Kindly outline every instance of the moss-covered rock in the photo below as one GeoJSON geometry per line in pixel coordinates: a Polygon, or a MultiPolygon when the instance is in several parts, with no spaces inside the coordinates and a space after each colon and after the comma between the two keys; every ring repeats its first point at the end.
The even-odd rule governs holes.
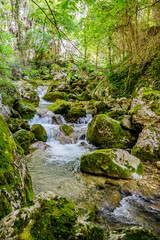
{"type": "Polygon", "coordinates": [[[28,83],[30,82],[24,81],[19,81],[15,82],[15,85],[18,90],[23,101],[30,103],[31,103],[35,106],[38,106],[40,99],[37,92],[34,88],[33,84],[28,83]]]}
{"type": "Polygon", "coordinates": [[[0,219],[2,218],[12,211],[12,210],[22,206],[25,203],[29,201],[33,198],[33,193],[30,175],[29,175],[25,160],[21,158],[17,155],[16,150],[16,146],[9,129],[4,119],[0,116],[0,219]]]}
{"type": "Polygon", "coordinates": [[[14,109],[18,111],[21,117],[28,120],[32,119],[36,113],[36,111],[35,107],[31,104],[27,103],[23,101],[19,101],[14,105],[14,109]]]}
{"type": "Polygon", "coordinates": [[[23,149],[25,154],[27,154],[29,151],[30,144],[32,143],[35,137],[33,133],[26,130],[20,130],[16,132],[16,134],[15,132],[13,136],[15,140],[23,149]]]}
{"type": "Polygon", "coordinates": [[[68,102],[64,100],[58,100],[60,99],[56,100],[57,101],[48,107],[49,109],[50,110],[57,114],[61,114],[64,115],[69,111],[71,107],[71,103],[68,102]]]}
{"type": "Polygon", "coordinates": [[[68,100],[68,96],[67,93],[63,92],[48,92],[44,95],[43,100],[50,102],[54,102],[58,99],[66,100],[67,101],[68,100]]]}
{"type": "Polygon", "coordinates": [[[95,105],[97,109],[97,113],[101,114],[99,113],[105,113],[109,111],[109,109],[107,105],[107,104],[102,101],[100,101],[95,104],[95,105]]]}
{"type": "Polygon", "coordinates": [[[125,148],[133,146],[134,141],[135,139],[134,138],[128,130],[125,130],[121,127],[120,122],[108,117],[108,116],[104,114],[101,114],[94,116],[88,127],[87,138],[89,142],[97,146],[104,148],[110,148],[114,147],[121,148],[125,148]]]}
{"type": "Polygon", "coordinates": [[[3,240],[4,235],[8,240],[11,236],[13,239],[16,235],[20,239],[26,240],[30,239],[35,240],[40,240],[44,239],[49,240],[53,239],[58,240],[81,240],[79,239],[88,240],[103,240],[104,232],[103,230],[88,219],[89,214],[86,214],[87,218],[81,218],[81,213],[76,206],[72,201],[66,198],[60,197],[54,195],[50,192],[46,192],[38,195],[30,207],[21,209],[18,211],[12,213],[1,221],[0,225],[1,229],[0,236],[3,240]],[[7,220],[10,219],[10,221],[7,220]]]}
{"type": "Polygon", "coordinates": [[[82,155],[81,159],[80,166],[81,171],[98,175],[102,175],[119,178],[131,179],[139,175],[140,176],[144,173],[143,165],[139,159],[133,156],[126,151],[125,150],[117,149],[105,149],[103,150],[99,150],[82,155]]]}
{"type": "Polygon", "coordinates": [[[159,238],[155,236],[156,235],[149,230],[145,228],[137,226],[133,226],[131,227],[125,227],[116,229],[111,231],[106,234],[106,239],[109,240],[117,240],[121,239],[122,240],[159,240],[159,238]]]}
{"type": "Polygon", "coordinates": [[[21,127],[20,126],[22,122],[22,119],[16,118],[10,118],[7,122],[8,125],[12,133],[14,133],[19,130],[20,130],[21,127]]]}
{"type": "Polygon", "coordinates": [[[153,162],[154,161],[158,161],[160,158],[160,132],[159,127],[157,128],[150,126],[149,127],[145,127],[139,135],[138,139],[135,145],[132,149],[131,153],[139,158],[144,161],[149,161],[153,162]]]}
{"type": "Polygon", "coordinates": [[[133,100],[131,105],[131,109],[130,111],[132,115],[132,119],[133,123],[141,125],[142,127],[145,126],[153,125],[154,124],[160,122],[160,91],[157,91],[150,88],[141,88],[133,100]]]}
{"type": "Polygon", "coordinates": [[[71,135],[74,131],[74,129],[70,126],[66,124],[64,124],[60,126],[60,130],[66,135],[64,136],[68,136],[71,135]]]}
{"type": "Polygon", "coordinates": [[[82,105],[76,106],[77,105],[73,106],[72,106],[70,110],[68,112],[65,117],[66,121],[71,122],[77,122],[78,119],[86,116],[86,111],[82,105]]]}
{"type": "Polygon", "coordinates": [[[35,136],[35,138],[41,141],[46,142],[47,140],[47,134],[45,128],[40,124],[34,124],[33,126],[32,124],[31,131],[35,136]]]}

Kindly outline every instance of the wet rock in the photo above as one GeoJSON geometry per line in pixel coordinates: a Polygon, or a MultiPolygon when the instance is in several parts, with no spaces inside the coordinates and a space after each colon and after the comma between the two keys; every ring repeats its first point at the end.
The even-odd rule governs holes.
{"type": "Polygon", "coordinates": [[[160,158],[160,130],[157,128],[150,126],[149,127],[145,127],[139,135],[138,139],[135,146],[133,148],[131,152],[131,153],[139,158],[144,161],[158,161],[160,158]]]}
{"type": "Polygon", "coordinates": [[[160,92],[149,88],[141,88],[138,92],[136,97],[133,100],[131,105],[131,109],[130,111],[132,115],[132,119],[133,123],[138,124],[142,126],[149,126],[154,124],[160,121],[160,107],[159,109],[160,103],[160,92]]]}
{"type": "Polygon", "coordinates": [[[65,118],[67,122],[75,123],[79,120],[78,119],[86,116],[86,111],[83,106],[80,105],[78,106],[75,105],[71,107],[71,108],[65,116],[65,118]]]}
{"type": "Polygon", "coordinates": [[[133,146],[134,141],[135,139],[134,138],[128,130],[124,130],[121,126],[119,122],[111,118],[104,114],[100,114],[95,116],[94,117],[90,123],[89,123],[87,135],[87,139],[90,143],[100,147],[103,148],[110,148],[114,147],[121,148],[125,148],[133,146]]]}
{"type": "Polygon", "coordinates": [[[28,130],[20,130],[16,132],[16,134],[15,132],[13,136],[15,140],[23,149],[25,154],[27,154],[29,151],[30,144],[31,144],[35,137],[33,133],[31,132],[26,131],[28,130]]]}
{"type": "Polygon", "coordinates": [[[117,178],[132,179],[136,177],[138,178],[139,176],[143,175],[144,170],[143,165],[139,159],[133,156],[126,151],[125,150],[117,149],[105,149],[103,150],[99,150],[82,155],[80,163],[80,167],[81,171],[98,175],[103,175],[117,178]]]}
{"type": "Polygon", "coordinates": [[[113,211],[116,207],[118,207],[119,204],[122,198],[120,192],[116,189],[107,189],[105,190],[106,194],[105,199],[106,204],[105,208],[106,207],[113,211]]]}
{"type": "Polygon", "coordinates": [[[3,104],[2,101],[2,97],[0,93],[0,114],[5,118],[3,119],[8,120],[10,118],[11,114],[9,107],[3,104]]]}
{"type": "Polygon", "coordinates": [[[132,240],[130,239],[139,240],[147,239],[150,240],[158,240],[159,238],[155,236],[156,235],[149,230],[145,228],[137,226],[133,226],[131,227],[125,227],[116,229],[111,231],[106,234],[106,239],[109,240],[120,240],[118,239],[125,240],[132,240]]]}
{"type": "Polygon", "coordinates": [[[33,124],[31,128],[31,132],[34,134],[35,138],[41,141],[46,142],[47,140],[47,135],[46,131],[42,125],[40,124],[33,124]]]}
{"type": "MultiPolygon", "coordinates": [[[[25,204],[30,201],[33,197],[33,193],[30,175],[29,174],[25,160],[19,155],[17,154],[16,149],[17,151],[16,146],[9,129],[4,119],[0,115],[0,160],[1,158],[0,165],[1,170],[0,173],[0,219],[7,215],[8,214],[13,210],[19,208],[24,204],[25,204]]],[[[0,239],[4,239],[3,237],[0,239]]]]}
{"type": "Polygon", "coordinates": [[[21,125],[20,126],[21,128],[26,130],[30,131],[30,126],[28,122],[27,121],[23,121],[21,125]]]}
{"type": "Polygon", "coordinates": [[[68,96],[67,93],[63,92],[48,92],[44,95],[43,100],[50,102],[54,102],[58,99],[66,100],[67,101],[68,100],[68,96]]]}
{"type": "Polygon", "coordinates": [[[71,107],[71,103],[68,102],[64,100],[56,100],[56,102],[49,106],[49,110],[53,111],[55,114],[60,114],[64,115],[67,114],[71,107]]]}
{"type": "Polygon", "coordinates": [[[64,136],[68,136],[71,135],[74,131],[74,129],[70,126],[66,124],[64,124],[60,126],[60,130],[66,135],[64,136]]]}
{"type": "Polygon", "coordinates": [[[136,180],[132,180],[130,181],[129,181],[124,184],[123,185],[121,188],[121,192],[126,195],[131,195],[137,192],[139,191],[137,191],[139,187],[138,186],[136,180]]]}
{"type": "Polygon", "coordinates": [[[0,223],[0,239],[13,239],[17,237],[20,239],[64,239],[66,240],[73,239],[77,240],[82,239],[86,240],[89,239],[95,240],[99,239],[100,240],[104,238],[104,232],[101,228],[97,226],[92,222],[93,218],[90,212],[84,209],[85,215],[82,213],[81,209],[79,210],[74,203],[66,198],[56,196],[50,192],[45,192],[40,194],[35,198],[30,207],[23,208],[12,213],[3,219],[0,223]]]}
{"type": "Polygon", "coordinates": [[[34,142],[36,143],[31,144],[30,149],[32,151],[39,150],[43,151],[46,150],[47,146],[48,147],[50,146],[44,142],[40,141],[38,142],[34,142]]]}
{"type": "Polygon", "coordinates": [[[17,101],[14,106],[14,109],[19,112],[20,116],[25,119],[29,120],[33,118],[36,113],[36,111],[35,107],[31,104],[27,103],[23,101],[17,101]]]}

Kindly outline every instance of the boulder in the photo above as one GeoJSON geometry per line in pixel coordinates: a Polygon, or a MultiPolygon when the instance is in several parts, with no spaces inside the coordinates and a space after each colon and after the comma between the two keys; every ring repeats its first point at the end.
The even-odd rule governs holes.
{"type": "Polygon", "coordinates": [[[76,240],[82,239],[87,240],[104,240],[104,231],[99,227],[92,222],[94,218],[94,213],[90,212],[86,209],[82,212],[86,214],[83,214],[83,219],[81,216],[82,210],[77,208],[73,201],[66,198],[56,196],[50,192],[41,192],[32,202],[29,207],[23,208],[11,213],[0,222],[0,229],[1,227],[0,236],[1,239],[22,239],[26,240],[30,239],[34,240],[45,239],[52,239],[67,240],[71,239],[76,240]]]}
{"type": "Polygon", "coordinates": [[[126,151],[125,150],[117,149],[105,149],[103,150],[99,150],[82,155],[80,163],[80,168],[82,172],[93,173],[91,174],[99,175],[103,175],[118,178],[127,179],[131,179],[140,177],[143,173],[144,172],[143,165],[139,159],[134,156],[133,156],[126,151]]]}
{"type": "Polygon", "coordinates": [[[40,124],[33,124],[31,128],[31,132],[34,134],[35,138],[41,141],[46,142],[47,140],[47,134],[45,128],[40,124]]]}
{"type": "Polygon", "coordinates": [[[60,99],[56,100],[57,101],[48,107],[49,109],[50,110],[57,114],[61,114],[64,115],[69,111],[71,107],[71,103],[68,102],[64,100],[58,100],[60,99]]]}
{"type": "Polygon", "coordinates": [[[29,120],[33,118],[36,113],[36,111],[35,107],[31,104],[27,103],[23,101],[17,101],[14,106],[14,109],[19,112],[20,116],[25,119],[29,120]]]}
{"type": "Polygon", "coordinates": [[[21,146],[24,151],[24,152],[26,155],[29,151],[30,144],[32,143],[35,137],[33,133],[26,130],[20,130],[16,132],[16,134],[15,132],[13,136],[16,142],[17,143],[21,146]]]}
{"type": "Polygon", "coordinates": [[[66,121],[69,122],[73,123],[78,121],[78,119],[86,116],[86,111],[83,106],[79,105],[80,106],[72,106],[71,108],[65,116],[66,121]]]}
{"type": "Polygon", "coordinates": [[[22,119],[16,118],[10,118],[7,122],[8,125],[12,133],[14,133],[19,130],[22,128],[20,127],[22,123],[22,119]]]}
{"type": "Polygon", "coordinates": [[[111,231],[106,234],[106,239],[109,240],[141,240],[159,240],[159,238],[155,236],[156,235],[149,230],[145,228],[137,226],[132,226],[130,227],[126,227],[115,229],[111,231]]]}
{"type": "Polygon", "coordinates": [[[114,147],[121,148],[125,148],[132,147],[134,143],[135,139],[129,131],[122,128],[120,122],[113,119],[104,114],[100,114],[95,116],[94,117],[90,123],[89,123],[87,135],[87,139],[90,143],[102,148],[110,148],[114,147]]]}
{"type": "Polygon", "coordinates": [[[68,96],[67,93],[63,92],[48,92],[43,96],[43,100],[50,102],[54,102],[58,99],[66,100],[67,101],[68,100],[68,96]]]}
{"type": "Polygon", "coordinates": [[[60,126],[60,130],[66,135],[64,136],[68,136],[72,134],[73,132],[74,134],[74,129],[70,126],[66,124],[64,124],[60,126]]]}
{"type": "MultiPolygon", "coordinates": [[[[0,219],[2,218],[8,214],[13,210],[18,208],[30,201],[33,197],[33,193],[30,175],[29,174],[25,160],[18,155],[16,151],[16,146],[9,129],[5,121],[1,115],[0,117],[0,219]]],[[[3,237],[0,239],[4,239],[3,237]]]]}
{"type": "Polygon", "coordinates": [[[138,92],[136,97],[134,98],[132,102],[130,111],[132,115],[132,122],[135,124],[143,126],[141,127],[152,125],[156,123],[160,122],[160,91],[153,90],[150,88],[141,88],[138,92]]]}
{"type": "Polygon", "coordinates": [[[139,135],[138,139],[136,143],[131,152],[131,153],[139,158],[144,161],[158,161],[160,158],[160,128],[157,128],[150,126],[146,127],[145,127],[139,135]]]}
{"type": "Polygon", "coordinates": [[[33,85],[25,81],[19,81],[15,83],[15,85],[19,92],[22,99],[27,102],[31,103],[35,106],[38,106],[39,104],[40,99],[37,92],[34,88],[33,85]]]}

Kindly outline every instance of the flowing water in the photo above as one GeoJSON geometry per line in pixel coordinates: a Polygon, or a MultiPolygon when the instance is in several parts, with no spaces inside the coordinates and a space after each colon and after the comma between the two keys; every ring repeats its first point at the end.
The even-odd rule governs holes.
{"type": "Polygon", "coordinates": [[[40,103],[37,109],[38,114],[29,122],[30,126],[37,123],[43,125],[46,130],[48,138],[46,144],[49,146],[43,151],[40,150],[32,152],[27,158],[28,162],[28,166],[32,179],[34,192],[38,193],[41,191],[51,191],[58,195],[69,198],[77,204],[81,202],[93,202],[99,205],[99,210],[96,219],[104,228],[108,230],[116,227],[120,227],[130,225],[136,225],[143,226],[152,230],[157,234],[160,234],[160,199],[155,200],[147,200],[136,195],[128,196],[124,196],[120,202],[119,206],[112,210],[112,208],[108,205],[106,196],[109,194],[108,190],[103,188],[99,187],[104,180],[104,177],[97,177],[80,173],[80,159],[81,155],[95,148],[89,145],[86,140],[86,134],[88,125],[92,118],[92,116],[88,115],[84,118],[80,119],[77,124],[69,124],[74,128],[76,141],[67,142],[67,138],[65,140],[67,144],[62,144],[60,140],[62,136],[59,123],[65,123],[64,118],[60,115],[54,115],[52,112],[48,111],[48,107],[49,103],[43,100],[42,96],[46,93],[47,89],[39,86],[37,90],[40,97],[40,103]],[[52,120],[56,118],[56,122],[52,120]]]}

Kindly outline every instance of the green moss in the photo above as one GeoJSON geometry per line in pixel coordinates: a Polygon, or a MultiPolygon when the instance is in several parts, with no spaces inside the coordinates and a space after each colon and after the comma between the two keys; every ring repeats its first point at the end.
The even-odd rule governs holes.
{"type": "Polygon", "coordinates": [[[119,228],[107,233],[107,239],[113,239],[130,240],[158,240],[159,238],[155,236],[156,235],[149,230],[148,229],[136,226],[134,227],[129,227],[119,228]]]}
{"type": "Polygon", "coordinates": [[[68,102],[64,100],[58,100],[60,99],[56,100],[57,101],[48,107],[49,109],[50,110],[57,114],[61,114],[64,115],[69,111],[71,107],[71,103],[68,102]]]}
{"type": "Polygon", "coordinates": [[[137,114],[139,109],[140,110],[141,110],[141,106],[139,105],[138,105],[133,108],[131,113],[133,114],[137,114]]]}
{"type": "Polygon", "coordinates": [[[78,100],[83,101],[87,101],[91,99],[91,97],[87,91],[84,91],[84,93],[83,91],[79,97],[77,97],[78,100]]]}
{"type": "Polygon", "coordinates": [[[93,144],[102,148],[108,148],[112,147],[123,148],[131,147],[132,146],[134,142],[134,138],[128,130],[124,130],[121,126],[119,122],[111,118],[104,114],[98,114],[100,115],[96,115],[89,124],[88,128],[87,137],[88,141],[93,144]]]}
{"type": "Polygon", "coordinates": [[[102,101],[100,101],[95,104],[95,105],[97,109],[97,113],[104,113],[109,111],[109,109],[107,105],[107,104],[102,101]]]}
{"type": "Polygon", "coordinates": [[[19,101],[14,105],[14,109],[18,111],[21,117],[28,120],[32,119],[36,113],[36,109],[35,108],[32,104],[24,102],[25,101],[19,101]]]}
{"type": "Polygon", "coordinates": [[[18,118],[10,118],[7,122],[8,125],[12,133],[14,133],[19,130],[20,130],[20,126],[22,122],[22,120],[18,118]]]}
{"type": "Polygon", "coordinates": [[[143,100],[150,101],[154,100],[154,101],[158,99],[160,99],[160,91],[155,90],[148,88],[147,89],[145,88],[142,93],[142,98],[143,100]]]}
{"type": "Polygon", "coordinates": [[[23,149],[25,154],[29,152],[29,148],[31,143],[34,139],[35,136],[34,135],[32,132],[28,132],[27,130],[20,130],[16,132],[16,134],[15,132],[13,136],[18,145],[20,145],[23,149]]]}
{"type": "Polygon", "coordinates": [[[76,105],[72,107],[71,108],[68,112],[65,117],[66,121],[71,122],[77,122],[78,119],[82,117],[85,117],[86,115],[86,109],[85,111],[84,107],[80,106],[81,105],[77,106],[76,105]]]}
{"type": "Polygon", "coordinates": [[[47,140],[47,135],[46,131],[42,125],[38,124],[34,124],[33,126],[32,124],[31,131],[35,136],[36,138],[37,139],[41,141],[46,142],[47,140]]]}
{"type": "Polygon", "coordinates": [[[68,136],[74,132],[74,129],[70,126],[66,124],[64,124],[60,126],[60,130],[67,136],[68,136]]]}
{"type": "Polygon", "coordinates": [[[7,215],[12,211],[11,204],[8,200],[7,198],[1,190],[0,192],[0,220],[7,215]]]}
{"type": "Polygon", "coordinates": [[[46,101],[50,102],[54,102],[58,99],[66,100],[67,101],[68,100],[68,96],[67,93],[63,92],[48,92],[44,95],[43,99],[46,101]]]}
{"type": "MultiPolygon", "coordinates": [[[[14,164],[16,150],[16,146],[14,141],[11,135],[8,127],[4,119],[0,116],[0,219],[6,215],[12,211],[10,210],[12,210],[10,201],[14,199],[16,197],[12,194],[15,190],[20,193],[19,194],[20,199],[23,203],[27,201],[27,199],[31,199],[31,198],[27,196],[33,194],[32,185],[28,188],[28,192],[25,192],[23,188],[19,171],[14,164]],[[8,192],[5,195],[4,192],[8,192]],[[9,196],[11,195],[12,197],[9,196]]],[[[23,155],[23,151],[24,150],[20,149],[21,154],[23,155]]],[[[24,187],[27,187],[27,183],[24,183],[24,187]]],[[[29,173],[28,176],[29,178],[29,173]]]]}
{"type": "Polygon", "coordinates": [[[121,167],[121,163],[116,163],[117,156],[118,152],[116,154],[116,150],[106,149],[103,150],[98,150],[93,152],[87,153],[82,155],[81,159],[80,166],[81,171],[95,174],[99,175],[99,174],[113,177],[124,178],[132,178],[132,173],[136,172],[141,175],[143,174],[143,166],[141,162],[136,169],[126,160],[124,161],[122,158],[123,163],[121,167]]]}
{"type": "Polygon", "coordinates": [[[137,168],[137,174],[141,176],[143,175],[144,171],[144,167],[141,161],[137,168]]]}

